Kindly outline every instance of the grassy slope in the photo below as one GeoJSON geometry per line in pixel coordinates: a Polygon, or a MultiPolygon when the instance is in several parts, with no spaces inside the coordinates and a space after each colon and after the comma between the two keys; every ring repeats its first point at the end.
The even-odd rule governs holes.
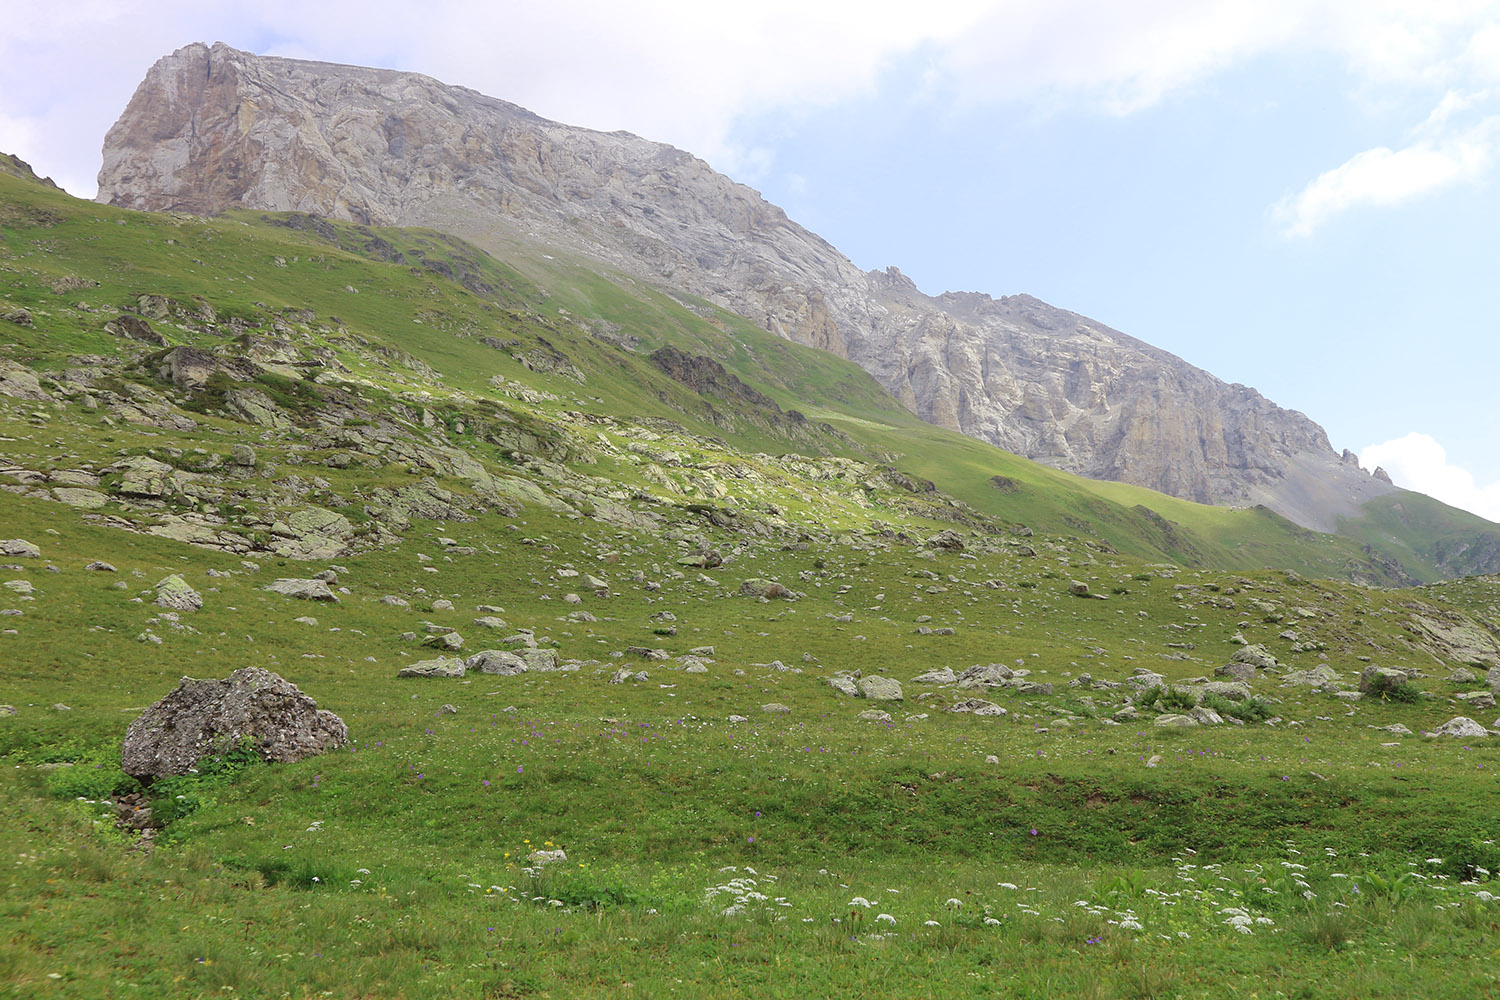
{"type": "MultiPolygon", "coordinates": [[[[493,374],[515,379],[520,366],[478,338],[517,339],[523,351],[545,338],[588,374],[586,389],[556,378],[540,382],[587,411],[668,418],[747,451],[785,452],[791,443],[750,422],[716,423],[699,398],[656,373],[642,355],[667,342],[712,357],[783,406],[834,424],[854,441],[818,440],[821,450],[894,462],[982,512],[1050,532],[1082,533],[1136,555],[1201,566],[1239,567],[1282,566],[1325,577],[1360,570],[1381,579],[1358,547],[1366,542],[1404,562],[1419,579],[1436,579],[1437,538],[1486,529],[1446,515],[1382,524],[1378,533],[1353,527],[1353,538],[1309,533],[1265,511],[1206,507],[1123,484],[1094,482],[1052,470],[920,421],[898,405],[856,366],[773,336],[706,302],[688,308],[637,282],[564,257],[518,259],[506,264],[442,234],[416,231],[374,233],[348,226],[324,227],[326,235],[269,224],[269,217],[247,212],[217,221],[121,212],[2,177],[14,223],[46,217],[45,235],[5,294],[15,304],[34,307],[36,331],[11,331],[20,343],[56,358],[64,352],[112,353],[119,342],[97,331],[117,306],[146,291],[185,300],[208,297],[221,312],[251,314],[306,308],[362,337],[399,347],[443,373],[443,386],[482,397],[493,374]],[[98,280],[99,288],[52,295],[46,284],[65,273],[98,280]],[[637,351],[623,351],[590,334],[602,324],[640,342],[637,351]],[[418,263],[439,260],[480,290],[475,295],[418,263]],[[89,303],[93,316],[66,307],[79,299],[89,303]],[[1015,484],[1004,492],[990,484],[995,475],[1015,484]]],[[[21,245],[27,232],[16,228],[11,239],[21,245]]],[[[195,338],[167,329],[179,343],[195,338]]]]}

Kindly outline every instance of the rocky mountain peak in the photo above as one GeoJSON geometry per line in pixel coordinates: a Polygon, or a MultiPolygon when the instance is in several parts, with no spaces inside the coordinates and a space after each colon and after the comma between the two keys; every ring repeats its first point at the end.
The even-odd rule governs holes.
{"type": "Polygon", "coordinates": [[[892,394],[926,420],[970,434],[1016,453],[1086,476],[1124,481],[1206,503],[1263,504],[1306,526],[1326,530],[1392,486],[1334,452],[1317,423],[1117,330],[1025,295],[925,294],[897,268],[867,273],[759,195],[686,152],[624,132],[600,133],[548,121],[518,106],[418,74],[258,56],[221,44],[185,46],[154,65],[105,141],[99,198],[126,207],[214,214],[233,207],[312,213],[370,223],[444,228],[491,249],[563,247],[662,286],[705,297],[782,336],[847,357],[871,372],[892,394]]]}

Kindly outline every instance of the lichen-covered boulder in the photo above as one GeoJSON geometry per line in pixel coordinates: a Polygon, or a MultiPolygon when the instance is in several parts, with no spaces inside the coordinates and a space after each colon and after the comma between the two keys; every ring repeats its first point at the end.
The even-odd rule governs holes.
{"type": "Polygon", "coordinates": [[[279,675],[258,667],[247,667],[234,671],[226,680],[183,678],[176,689],[152,706],[130,725],[123,744],[122,765],[124,772],[143,780],[189,773],[200,760],[249,738],[264,761],[292,762],[346,745],[350,741],[345,723],[334,713],[318,709],[315,701],[279,675]]]}

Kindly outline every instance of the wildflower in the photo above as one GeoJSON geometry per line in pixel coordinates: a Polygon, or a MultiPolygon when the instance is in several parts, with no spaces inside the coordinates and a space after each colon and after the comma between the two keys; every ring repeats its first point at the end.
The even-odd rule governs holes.
{"type": "Polygon", "coordinates": [[[961,908],[963,904],[958,898],[950,898],[946,901],[946,905],[951,908],[961,908]]]}
{"type": "Polygon", "coordinates": [[[924,922],[924,926],[939,927],[942,925],[938,921],[930,919],[924,922]]]}
{"type": "Polygon", "coordinates": [[[887,913],[879,913],[875,918],[877,922],[886,922],[894,925],[896,922],[895,918],[891,915],[887,913]]]}
{"type": "Polygon", "coordinates": [[[1001,920],[988,916],[984,918],[984,924],[987,926],[997,926],[1001,924],[1001,920]]]}

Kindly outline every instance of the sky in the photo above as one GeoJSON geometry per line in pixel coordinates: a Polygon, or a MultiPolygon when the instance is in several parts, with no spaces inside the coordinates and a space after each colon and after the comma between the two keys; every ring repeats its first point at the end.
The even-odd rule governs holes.
{"type": "Polygon", "coordinates": [[[93,197],[103,137],[154,60],[192,41],[222,41],[251,52],[413,70],[505,99],[567,124],[630,132],[684,148],[760,192],[867,270],[896,265],[926,291],[1026,292],[1154,344],[1322,423],[1336,449],[1354,449],[1367,469],[1382,465],[1396,482],[1500,522],[1500,36],[1500,0],[823,0],[613,0],[366,2],[64,0],[8,10],[0,40],[0,145],[75,194],[93,197]]]}

